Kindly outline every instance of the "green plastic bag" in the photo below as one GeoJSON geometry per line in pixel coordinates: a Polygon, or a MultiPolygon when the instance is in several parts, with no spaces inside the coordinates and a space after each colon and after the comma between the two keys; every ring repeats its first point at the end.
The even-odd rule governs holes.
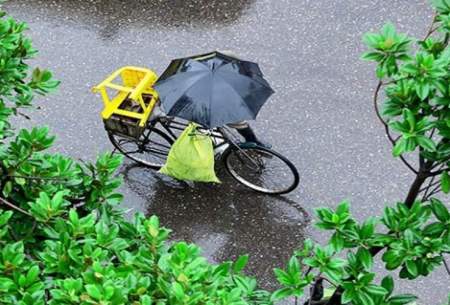
{"type": "Polygon", "coordinates": [[[172,146],[171,148],[165,165],[161,168],[159,172],[170,176],[180,180],[184,180],[204,182],[213,182],[220,183],[219,179],[216,176],[214,168],[214,154],[212,140],[208,135],[202,135],[197,132],[196,129],[198,125],[191,123],[186,128],[172,146]]]}

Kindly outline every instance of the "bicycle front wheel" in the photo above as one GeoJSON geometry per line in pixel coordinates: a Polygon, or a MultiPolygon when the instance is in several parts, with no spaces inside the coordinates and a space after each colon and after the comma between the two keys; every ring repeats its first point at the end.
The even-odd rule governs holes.
{"type": "Polygon", "coordinates": [[[273,150],[257,146],[253,147],[244,147],[237,149],[233,148],[225,152],[224,159],[225,166],[230,175],[240,183],[258,192],[273,195],[289,193],[297,187],[299,183],[299,175],[297,170],[293,164],[286,158],[273,150]]]}
{"type": "Polygon", "coordinates": [[[108,135],[113,145],[124,155],[142,165],[158,170],[165,164],[170,148],[174,141],[167,135],[158,129],[152,127],[147,129],[146,129],[139,139],[135,139],[122,136],[118,134],[110,133],[108,135]]]}

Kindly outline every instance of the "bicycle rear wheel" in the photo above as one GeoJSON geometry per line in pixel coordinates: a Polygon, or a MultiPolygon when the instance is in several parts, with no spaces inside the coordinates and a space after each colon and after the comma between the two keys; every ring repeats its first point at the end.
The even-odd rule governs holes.
{"type": "Polygon", "coordinates": [[[173,141],[168,135],[156,128],[151,127],[146,129],[139,139],[135,139],[112,133],[108,133],[109,138],[112,143],[122,154],[144,166],[154,169],[160,169],[165,163],[173,141]]]}
{"type": "Polygon", "coordinates": [[[297,170],[293,164],[286,158],[273,150],[257,146],[253,147],[243,147],[239,149],[233,148],[225,152],[224,159],[225,166],[230,175],[240,183],[258,192],[273,195],[289,193],[297,187],[299,183],[299,175],[297,170]]]}

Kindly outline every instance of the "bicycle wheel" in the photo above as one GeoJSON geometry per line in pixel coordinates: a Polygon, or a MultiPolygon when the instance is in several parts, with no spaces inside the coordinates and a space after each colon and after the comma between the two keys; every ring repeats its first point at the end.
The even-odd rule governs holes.
{"type": "Polygon", "coordinates": [[[145,166],[155,169],[160,169],[165,164],[170,148],[174,141],[167,135],[158,129],[152,127],[147,129],[146,129],[139,139],[134,139],[122,136],[118,134],[110,133],[108,135],[114,147],[127,157],[145,166]]]}
{"type": "Polygon", "coordinates": [[[243,147],[239,149],[233,148],[225,152],[224,159],[225,166],[230,175],[240,183],[258,192],[275,195],[288,193],[295,189],[299,183],[299,175],[297,169],[290,161],[280,154],[270,149],[256,146],[254,147],[243,147]]]}

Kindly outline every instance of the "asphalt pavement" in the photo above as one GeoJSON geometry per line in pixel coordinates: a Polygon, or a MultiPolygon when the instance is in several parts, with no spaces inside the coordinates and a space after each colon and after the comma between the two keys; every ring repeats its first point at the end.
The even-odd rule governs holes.
{"type": "MultiPolygon", "coordinates": [[[[252,123],[259,136],[295,163],[301,175],[300,187],[285,197],[273,197],[258,195],[236,184],[220,169],[219,176],[224,182],[216,186],[180,183],[126,161],[121,170],[125,180],[123,190],[126,195],[124,207],[159,216],[163,224],[173,229],[172,239],[184,239],[201,245],[209,261],[216,262],[235,258],[240,254],[248,253],[252,259],[247,271],[256,276],[263,287],[271,289],[276,287],[271,268],[281,266],[306,236],[323,241],[326,236],[313,228],[313,208],[320,206],[335,206],[344,199],[351,200],[353,214],[359,219],[379,215],[384,206],[403,199],[413,177],[392,155],[382,127],[376,119],[371,100],[376,82],[373,65],[359,60],[364,47],[361,41],[363,33],[380,28],[384,22],[391,21],[402,31],[417,37],[424,36],[432,17],[430,5],[424,0],[140,0],[133,1],[120,0],[11,0],[4,6],[12,15],[29,23],[34,44],[40,52],[35,64],[52,70],[62,83],[57,94],[35,100],[41,109],[34,111],[31,122],[23,122],[24,127],[39,124],[47,124],[58,137],[54,150],[91,161],[97,154],[111,149],[99,115],[102,105],[100,98],[91,93],[90,88],[116,69],[126,65],[146,66],[161,74],[171,59],[218,49],[230,50],[244,58],[257,62],[276,92],[262,109],[257,121],[252,123]]],[[[398,291],[415,293],[421,297],[420,305],[441,305],[450,291],[449,277],[442,268],[429,277],[413,281],[402,281],[398,291]]]]}

